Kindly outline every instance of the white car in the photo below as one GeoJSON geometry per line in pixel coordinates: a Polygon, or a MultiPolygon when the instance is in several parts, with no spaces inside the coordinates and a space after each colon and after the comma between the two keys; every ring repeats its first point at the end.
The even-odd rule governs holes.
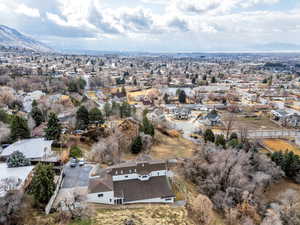
{"type": "Polygon", "coordinates": [[[85,163],[84,159],[80,159],[78,163],[79,166],[84,166],[85,164],[85,163]]]}

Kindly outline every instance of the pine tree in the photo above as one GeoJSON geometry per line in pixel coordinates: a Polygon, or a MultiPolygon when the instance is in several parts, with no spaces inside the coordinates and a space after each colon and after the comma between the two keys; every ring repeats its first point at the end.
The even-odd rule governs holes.
{"type": "Polygon", "coordinates": [[[205,142],[209,141],[210,142],[214,142],[215,141],[215,137],[214,134],[211,129],[206,129],[204,133],[204,138],[205,142]]]}
{"type": "Polygon", "coordinates": [[[101,110],[98,109],[98,108],[94,108],[90,110],[89,115],[89,121],[90,123],[103,124],[104,122],[104,120],[101,110]]]}
{"type": "Polygon", "coordinates": [[[89,123],[89,113],[85,106],[79,106],[81,107],[77,110],[76,115],[76,128],[78,129],[82,129],[82,130],[86,129],[89,123]]]}
{"type": "Polygon", "coordinates": [[[178,99],[180,103],[185,104],[186,102],[186,94],[184,90],[181,90],[179,93],[178,99]]]}
{"type": "Polygon", "coordinates": [[[14,116],[11,121],[10,129],[11,128],[10,140],[13,142],[17,141],[19,139],[25,139],[30,137],[30,132],[28,127],[27,122],[24,118],[18,116],[14,116]]]}
{"type": "Polygon", "coordinates": [[[130,117],[131,115],[131,107],[125,100],[120,107],[120,117],[123,118],[130,117]]]}
{"type": "Polygon", "coordinates": [[[54,140],[58,141],[60,137],[61,133],[61,126],[57,117],[55,113],[51,112],[49,116],[49,119],[47,124],[47,128],[45,130],[45,136],[47,140],[54,140]]]}
{"type": "Polygon", "coordinates": [[[16,167],[29,166],[31,164],[29,160],[25,158],[24,154],[19,151],[16,151],[12,153],[9,157],[6,162],[7,162],[8,169],[9,168],[16,167]]]}
{"type": "Polygon", "coordinates": [[[35,122],[36,126],[39,126],[43,121],[44,123],[44,117],[42,112],[37,106],[33,106],[32,110],[31,111],[31,115],[35,122]]]}
{"type": "Polygon", "coordinates": [[[219,135],[218,136],[217,134],[215,143],[217,146],[221,145],[225,150],[226,144],[226,142],[223,134],[219,135]]]}
{"type": "Polygon", "coordinates": [[[53,194],[55,189],[54,176],[53,166],[49,164],[43,164],[39,163],[35,168],[35,170],[30,187],[30,192],[33,196],[36,201],[42,204],[46,204],[50,199],[53,194]]]}
{"type": "Polygon", "coordinates": [[[153,125],[151,124],[146,115],[145,115],[143,119],[143,123],[141,129],[141,130],[144,134],[148,134],[149,135],[154,136],[155,132],[155,129],[153,125]]]}
{"type": "Polygon", "coordinates": [[[137,136],[133,141],[131,148],[131,151],[133,154],[137,154],[141,152],[142,148],[142,140],[140,136],[137,136]]]}

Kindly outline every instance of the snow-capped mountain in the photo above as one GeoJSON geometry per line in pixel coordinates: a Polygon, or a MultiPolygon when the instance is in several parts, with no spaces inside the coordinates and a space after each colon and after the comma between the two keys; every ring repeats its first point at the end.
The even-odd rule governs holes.
{"type": "Polygon", "coordinates": [[[0,25],[0,46],[9,47],[21,48],[35,51],[40,52],[54,52],[54,50],[42,43],[24,35],[12,28],[8,27],[4,25],[0,25]]]}

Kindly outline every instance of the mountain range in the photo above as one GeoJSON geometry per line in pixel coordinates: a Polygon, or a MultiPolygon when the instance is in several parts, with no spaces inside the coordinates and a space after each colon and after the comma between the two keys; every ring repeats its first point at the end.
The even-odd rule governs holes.
{"type": "Polygon", "coordinates": [[[25,35],[14,29],[4,25],[0,25],[0,46],[7,47],[11,47],[18,48],[35,51],[38,52],[54,52],[54,50],[49,47],[48,46],[25,35]]]}

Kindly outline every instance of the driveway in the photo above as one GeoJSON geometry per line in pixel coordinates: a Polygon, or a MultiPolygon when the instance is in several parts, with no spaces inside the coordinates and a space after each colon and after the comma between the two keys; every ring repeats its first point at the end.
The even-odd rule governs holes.
{"type": "Polygon", "coordinates": [[[83,187],[87,187],[89,182],[89,174],[92,168],[92,166],[90,165],[78,166],[78,165],[74,168],[70,167],[69,162],[64,168],[65,177],[64,178],[61,188],[66,188],[83,187]]]}

